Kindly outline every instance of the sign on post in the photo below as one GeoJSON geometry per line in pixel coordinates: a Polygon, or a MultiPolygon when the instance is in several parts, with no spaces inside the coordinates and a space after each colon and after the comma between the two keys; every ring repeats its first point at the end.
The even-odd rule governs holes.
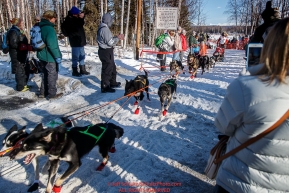
{"type": "Polygon", "coordinates": [[[174,7],[157,7],[156,18],[156,28],[159,29],[169,29],[176,30],[177,26],[178,8],[174,7]]]}

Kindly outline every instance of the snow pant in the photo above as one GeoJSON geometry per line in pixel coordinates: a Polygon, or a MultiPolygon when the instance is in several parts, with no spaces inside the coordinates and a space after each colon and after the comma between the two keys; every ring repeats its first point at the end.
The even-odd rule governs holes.
{"type": "Polygon", "coordinates": [[[180,52],[176,52],[173,54],[172,61],[180,61],[180,52]]]}
{"type": "Polygon", "coordinates": [[[212,193],[229,193],[229,192],[220,186],[216,184],[214,188],[212,193]]]}
{"type": "Polygon", "coordinates": [[[165,53],[162,57],[163,59],[159,61],[160,63],[160,69],[161,71],[165,71],[166,69],[165,64],[166,66],[166,55],[165,53]]]}
{"type": "Polygon", "coordinates": [[[80,66],[83,65],[84,65],[85,55],[84,47],[71,47],[72,49],[72,67],[77,67],[78,65],[78,61],[80,66]]]}
{"type": "Polygon", "coordinates": [[[57,91],[56,83],[58,78],[57,66],[56,63],[51,62],[47,62],[43,61],[40,60],[42,68],[42,72],[43,72],[42,76],[42,80],[40,90],[40,94],[42,94],[45,96],[53,97],[56,95],[57,91]]]}
{"type": "Polygon", "coordinates": [[[117,74],[116,70],[116,66],[114,61],[114,57],[113,48],[110,48],[104,49],[100,47],[99,46],[98,54],[100,59],[102,63],[101,80],[101,84],[102,88],[104,88],[108,86],[110,86],[110,84],[116,84],[116,74],[117,74]]]}
{"type": "Polygon", "coordinates": [[[17,62],[16,64],[12,64],[16,66],[15,78],[16,82],[16,90],[18,91],[22,91],[27,84],[29,77],[29,66],[23,63],[17,62]]]}

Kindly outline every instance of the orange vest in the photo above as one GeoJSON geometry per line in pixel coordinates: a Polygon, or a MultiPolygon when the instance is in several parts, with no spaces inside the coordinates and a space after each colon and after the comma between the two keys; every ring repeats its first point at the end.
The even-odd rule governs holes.
{"type": "Polygon", "coordinates": [[[200,54],[199,52],[200,56],[205,56],[207,52],[206,45],[204,42],[201,42],[200,47],[200,54]]]}

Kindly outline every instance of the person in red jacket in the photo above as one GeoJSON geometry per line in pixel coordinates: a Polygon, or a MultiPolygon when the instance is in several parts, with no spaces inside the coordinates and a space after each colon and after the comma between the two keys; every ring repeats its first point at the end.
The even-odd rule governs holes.
{"type": "Polygon", "coordinates": [[[186,34],[186,30],[183,29],[180,35],[182,43],[182,51],[180,53],[180,59],[181,63],[184,55],[184,53],[187,49],[187,45],[186,34]]]}

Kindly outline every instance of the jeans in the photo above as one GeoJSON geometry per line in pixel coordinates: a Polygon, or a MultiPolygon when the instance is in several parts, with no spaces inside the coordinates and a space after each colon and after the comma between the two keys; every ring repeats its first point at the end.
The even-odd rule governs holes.
{"type": "Polygon", "coordinates": [[[77,67],[79,61],[79,65],[84,65],[85,54],[84,47],[71,47],[72,49],[72,67],[77,67]]]}
{"type": "Polygon", "coordinates": [[[198,53],[199,53],[200,49],[200,47],[191,47],[190,50],[191,54],[198,53]]]}
{"type": "Polygon", "coordinates": [[[184,55],[185,51],[181,51],[179,55],[180,57],[180,61],[182,62],[184,55]]]}
{"type": "Polygon", "coordinates": [[[180,52],[176,52],[173,54],[172,61],[180,61],[180,52]]]}

